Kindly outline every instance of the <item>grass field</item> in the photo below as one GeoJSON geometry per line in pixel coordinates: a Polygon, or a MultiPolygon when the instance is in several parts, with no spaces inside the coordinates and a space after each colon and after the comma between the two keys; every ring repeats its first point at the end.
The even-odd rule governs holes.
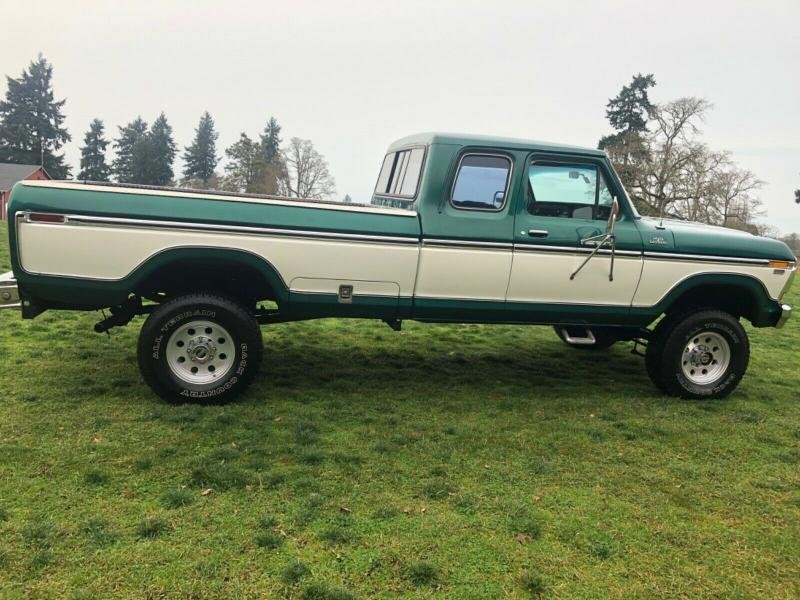
{"type": "MultiPolygon", "coordinates": [[[[141,319],[107,337],[92,332],[97,314],[52,313],[24,322],[15,311],[0,312],[0,598],[295,598],[317,600],[382,597],[437,598],[798,598],[800,587],[800,318],[782,330],[749,328],[753,349],[749,373],[733,396],[723,401],[691,402],[659,396],[646,378],[642,361],[623,344],[599,355],[570,350],[547,328],[405,324],[402,334],[368,321],[321,321],[264,327],[265,355],[261,376],[239,404],[227,406],[167,406],[155,398],[139,379],[134,346],[141,319]]],[[[0,248],[0,268],[9,269],[5,237],[0,248]]],[[[787,300],[800,305],[799,283],[787,300]]]]}

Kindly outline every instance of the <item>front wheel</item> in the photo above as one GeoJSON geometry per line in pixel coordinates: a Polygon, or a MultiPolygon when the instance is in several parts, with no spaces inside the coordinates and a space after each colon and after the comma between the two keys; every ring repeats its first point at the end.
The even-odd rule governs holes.
{"type": "Polygon", "coordinates": [[[197,293],[174,298],[155,308],[142,327],[138,345],[138,362],[144,380],[162,398],[173,403],[197,402],[210,403],[222,403],[230,401],[248,386],[259,368],[263,350],[260,328],[254,318],[241,306],[229,298],[209,293],[197,293]]]}
{"type": "Polygon", "coordinates": [[[709,399],[725,397],[736,388],[747,369],[749,361],[749,342],[746,332],[738,320],[728,313],[717,310],[699,309],[680,316],[667,317],[657,326],[648,344],[646,360],[648,373],[654,384],[667,394],[692,399],[709,399]]]}

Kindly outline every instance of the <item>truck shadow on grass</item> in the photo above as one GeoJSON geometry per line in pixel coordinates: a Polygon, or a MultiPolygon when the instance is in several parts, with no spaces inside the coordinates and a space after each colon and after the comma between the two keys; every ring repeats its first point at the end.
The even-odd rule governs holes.
{"type": "Polygon", "coordinates": [[[380,341],[371,345],[283,343],[278,345],[266,344],[264,361],[253,392],[246,393],[246,398],[275,397],[275,392],[308,394],[310,400],[317,396],[326,397],[329,393],[356,394],[362,403],[373,395],[409,398],[415,394],[449,396],[507,394],[531,400],[593,395],[658,395],[646,375],[642,358],[630,354],[631,344],[623,343],[604,351],[583,351],[570,348],[557,341],[536,341],[535,345],[522,349],[511,340],[486,346],[467,340],[455,347],[421,338],[399,348],[394,345],[382,346],[380,341]]]}

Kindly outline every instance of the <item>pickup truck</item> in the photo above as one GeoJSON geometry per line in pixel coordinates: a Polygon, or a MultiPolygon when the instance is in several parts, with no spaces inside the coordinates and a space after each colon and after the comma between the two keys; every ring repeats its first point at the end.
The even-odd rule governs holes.
{"type": "Polygon", "coordinates": [[[553,326],[561,340],[578,349],[602,349],[620,341],[635,341],[634,350],[643,348],[647,373],[656,387],[666,394],[692,398],[718,398],[733,392],[748,367],[749,344],[742,318],[756,327],[782,327],[792,309],[781,301],[796,271],[796,258],[784,243],[735,230],[639,216],[603,151],[523,140],[446,134],[419,134],[393,142],[385,156],[369,206],[188,189],[59,181],[21,181],[12,190],[8,211],[12,272],[3,276],[0,289],[1,304],[21,308],[22,318],[33,318],[45,310],[103,310],[105,317],[94,328],[99,333],[128,323],[137,315],[148,314],[139,336],[138,363],[144,380],[167,401],[227,402],[245,389],[262,363],[261,324],[330,317],[374,318],[398,330],[405,319],[427,322],[528,324],[553,326]]]}

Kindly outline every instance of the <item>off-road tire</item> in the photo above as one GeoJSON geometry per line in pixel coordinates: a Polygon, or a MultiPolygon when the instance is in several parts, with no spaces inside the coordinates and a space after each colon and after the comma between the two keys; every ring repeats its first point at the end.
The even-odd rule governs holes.
{"type": "MultiPolygon", "coordinates": [[[[143,378],[155,393],[168,402],[177,404],[193,402],[207,404],[218,404],[230,402],[247,388],[259,369],[263,352],[263,345],[260,328],[253,316],[242,306],[230,298],[213,293],[195,293],[173,298],[155,308],[141,328],[138,345],[138,363],[143,378]],[[194,382],[187,372],[182,380],[174,360],[176,350],[168,350],[168,344],[186,331],[195,332],[185,328],[195,322],[208,324],[209,336],[217,325],[227,334],[210,342],[218,363],[223,361],[226,371],[218,367],[219,378],[205,382],[194,382]]],[[[208,373],[209,366],[198,364],[199,369],[207,368],[204,372],[206,377],[215,377],[214,373],[208,373]]],[[[188,358],[180,356],[179,361],[184,364],[188,358]]],[[[183,348],[187,345],[180,341],[174,342],[183,348]]]]}
{"type": "Polygon", "coordinates": [[[605,330],[601,329],[585,328],[592,331],[596,341],[594,344],[574,344],[567,341],[563,332],[564,326],[554,326],[553,328],[557,336],[567,345],[572,348],[589,351],[594,351],[603,350],[609,348],[619,340],[605,330]]]}
{"type": "Polygon", "coordinates": [[[726,312],[714,309],[701,308],[666,317],[658,324],[648,342],[645,363],[650,380],[663,392],[669,395],[689,399],[709,399],[722,398],[730,394],[738,385],[746,371],[749,361],[749,339],[738,319],[726,312]],[[728,344],[728,365],[712,382],[696,383],[684,371],[684,351],[695,341],[699,340],[701,334],[706,332],[720,337],[728,344]]]}

